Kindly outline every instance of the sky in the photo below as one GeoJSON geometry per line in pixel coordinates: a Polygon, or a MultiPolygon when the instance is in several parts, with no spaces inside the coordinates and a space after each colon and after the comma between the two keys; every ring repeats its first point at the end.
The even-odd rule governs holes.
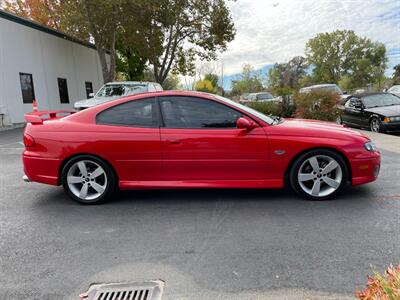
{"type": "Polygon", "coordinates": [[[350,29],[355,31],[358,35],[367,37],[385,44],[389,60],[386,75],[391,75],[393,66],[400,63],[400,0],[238,0],[227,2],[230,9],[237,32],[234,41],[229,43],[227,51],[221,54],[216,65],[223,65],[223,71],[226,78],[224,86],[227,87],[230,78],[241,72],[242,64],[249,63],[257,70],[266,70],[271,65],[277,62],[285,62],[297,55],[304,55],[304,51],[306,42],[321,32],[329,32],[339,29],[350,29]]]}

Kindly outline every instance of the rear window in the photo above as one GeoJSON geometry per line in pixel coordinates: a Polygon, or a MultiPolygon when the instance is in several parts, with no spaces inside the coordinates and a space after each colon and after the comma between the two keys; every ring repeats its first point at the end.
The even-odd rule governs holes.
{"type": "Polygon", "coordinates": [[[114,106],[105,110],[97,115],[96,120],[97,124],[120,126],[143,127],[158,127],[158,116],[156,107],[155,102],[155,98],[149,98],[147,99],[130,101],[119,105],[114,106]]]}

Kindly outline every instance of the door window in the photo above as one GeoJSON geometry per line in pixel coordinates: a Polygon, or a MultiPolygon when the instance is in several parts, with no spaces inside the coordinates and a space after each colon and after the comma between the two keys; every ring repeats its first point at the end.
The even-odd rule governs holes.
{"type": "Polygon", "coordinates": [[[131,101],[118,105],[114,106],[103,111],[98,114],[96,118],[97,124],[113,125],[120,126],[145,127],[158,127],[158,116],[154,98],[147,98],[149,99],[135,100],[131,101]]]}
{"type": "Polygon", "coordinates": [[[357,98],[353,98],[355,97],[351,98],[345,103],[345,107],[348,108],[355,108],[356,106],[360,106],[362,105],[361,101],[357,98]]]}
{"type": "Polygon", "coordinates": [[[219,128],[236,128],[236,120],[241,117],[241,113],[222,104],[206,99],[191,97],[176,97],[171,96],[169,97],[160,97],[159,101],[161,108],[165,125],[168,128],[189,128],[196,129],[219,128]]]}

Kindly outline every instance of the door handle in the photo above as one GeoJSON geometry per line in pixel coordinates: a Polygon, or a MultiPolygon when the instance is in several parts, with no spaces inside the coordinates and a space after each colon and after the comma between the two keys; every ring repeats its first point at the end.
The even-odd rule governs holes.
{"type": "Polygon", "coordinates": [[[181,141],[177,139],[171,139],[173,140],[169,140],[167,141],[171,144],[178,145],[176,144],[181,144],[181,141]]]}

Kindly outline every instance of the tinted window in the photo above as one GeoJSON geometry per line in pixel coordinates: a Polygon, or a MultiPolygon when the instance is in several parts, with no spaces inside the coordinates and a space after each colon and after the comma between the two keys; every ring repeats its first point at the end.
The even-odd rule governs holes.
{"type": "Polygon", "coordinates": [[[263,93],[261,94],[257,94],[257,100],[262,100],[273,99],[274,97],[269,93],[263,93]]]}
{"type": "Polygon", "coordinates": [[[94,93],[93,92],[93,87],[92,82],[85,82],[86,97],[89,98],[90,98],[90,94],[94,93]]]}
{"type": "Polygon", "coordinates": [[[35,97],[32,74],[22,73],[20,73],[20,81],[21,89],[22,93],[23,103],[32,103],[35,98],[35,97]]]}
{"type": "Polygon", "coordinates": [[[400,105],[400,98],[392,94],[386,93],[384,94],[376,94],[364,97],[363,99],[364,105],[368,108],[384,106],[400,105]]]}
{"type": "Polygon", "coordinates": [[[69,98],[67,84],[67,80],[63,78],[58,78],[58,84],[60,100],[61,103],[69,103],[69,98]]]}
{"type": "Polygon", "coordinates": [[[166,127],[171,128],[236,128],[236,120],[242,116],[239,112],[219,103],[209,100],[191,97],[161,97],[159,99],[164,121],[166,127]]]}
{"type": "Polygon", "coordinates": [[[147,99],[139,100],[127,102],[110,108],[98,114],[96,120],[98,124],[117,125],[123,126],[144,127],[158,127],[158,122],[157,111],[154,98],[147,99]]]}

